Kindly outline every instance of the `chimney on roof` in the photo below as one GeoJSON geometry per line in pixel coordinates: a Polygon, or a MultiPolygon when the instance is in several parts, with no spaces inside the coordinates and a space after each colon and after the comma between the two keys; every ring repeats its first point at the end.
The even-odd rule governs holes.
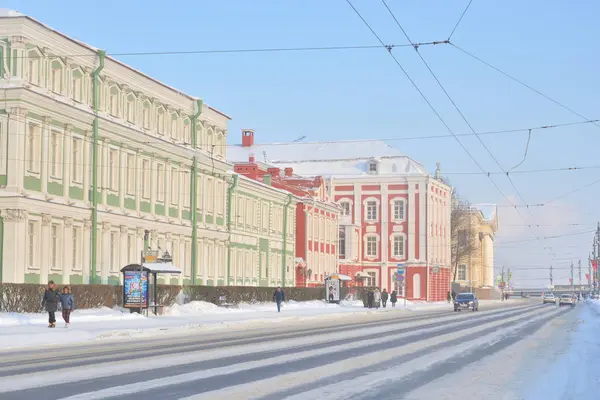
{"type": "Polygon", "coordinates": [[[271,175],[272,176],[276,177],[280,177],[280,168],[274,167],[269,167],[271,168],[267,168],[267,173],[271,175]]]}
{"type": "Polygon", "coordinates": [[[249,163],[253,164],[255,163],[255,159],[254,155],[250,155],[249,158],[249,163]]]}
{"type": "Polygon", "coordinates": [[[254,144],[254,130],[250,129],[242,129],[242,147],[252,147],[254,144]]]}
{"type": "Polygon", "coordinates": [[[284,170],[285,176],[288,177],[292,177],[293,175],[293,168],[291,167],[286,167],[284,170]]]}

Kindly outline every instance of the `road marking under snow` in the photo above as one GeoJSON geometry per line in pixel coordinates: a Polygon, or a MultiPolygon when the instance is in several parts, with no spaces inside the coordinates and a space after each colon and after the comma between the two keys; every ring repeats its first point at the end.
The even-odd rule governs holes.
{"type": "MultiPolygon", "coordinates": [[[[465,330],[459,330],[465,319],[461,319],[456,322],[425,329],[414,329],[413,334],[443,331],[453,327],[459,328],[454,332],[449,334],[438,335],[432,338],[380,351],[315,368],[237,386],[223,390],[206,393],[196,396],[189,399],[212,399],[221,397],[232,398],[246,398],[250,395],[255,397],[265,395],[265,391],[272,392],[274,388],[280,389],[284,386],[300,382],[305,382],[307,378],[317,376],[322,377],[358,368],[375,361],[380,362],[390,360],[403,354],[408,354],[455,338],[459,338],[465,335],[465,330]]],[[[181,374],[174,376],[143,381],[127,385],[103,389],[68,397],[62,400],[93,400],[126,395],[159,388],[181,384],[222,375],[227,375],[251,369],[269,366],[289,362],[291,356],[296,360],[334,353],[351,348],[357,348],[376,343],[391,342],[391,337],[384,337],[379,339],[368,339],[335,346],[328,347],[288,354],[263,360],[240,363],[229,366],[181,374]]],[[[514,316],[504,318],[498,321],[485,322],[474,328],[469,328],[469,333],[477,332],[539,314],[539,310],[535,308],[527,312],[519,312],[514,316]]]]}

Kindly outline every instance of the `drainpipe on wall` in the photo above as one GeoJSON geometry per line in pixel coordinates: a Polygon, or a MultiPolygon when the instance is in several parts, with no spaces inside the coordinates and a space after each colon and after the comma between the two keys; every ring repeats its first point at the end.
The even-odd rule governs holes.
{"type": "Polygon", "coordinates": [[[197,108],[196,113],[191,116],[191,126],[192,146],[194,153],[191,175],[192,175],[191,182],[190,198],[192,223],[192,237],[191,260],[191,284],[195,286],[196,280],[197,250],[198,245],[197,240],[197,178],[197,128],[197,118],[201,115],[203,107],[203,102],[200,98],[196,100],[197,108]]]}
{"type": "Polygon", "coordinates": [[[91,247],[90,274],[89,283],[93,284],[97,283],[97,236],[98,214],[98,198],[97,194],[98,188],[98,151],[99,129],[99,118],[98,114],[100,101],[99,84],[99,75],[104,67],[104,61],[106,53],[102,50],[98,50],[97,53],[99,60],[99,65],[92,73],[92,106],[94,114],[94,119],[92,129],[93,138],[92,145],[92,190],[91,241],[90,245],[91,247]]]}
{"type": "Polygon", "coordinates": [[[288,193],[288,198],[286,204],[284,205],[283,226],[283,244],[282,249],[283,253],[282,258],[282,287],[285,287],[286,278],[287,250],[287,230],[288,208],[292,201],[292,195],[288,193]]]}
{"type": "MultiPolygon", "coordinates": [[[[228,189],[227,206],[227,229],[229,233],[229,242],[231,245],[231,229],[232,207],[231,203],[234,191],[238,184],[239,174],[233,175],[233,180],[231,184],[228,189]]],[[[231,265],[231,246],[229,246],[227,261],[227,269],[226,286],[229,286],[230,273],[231,265]]]]}

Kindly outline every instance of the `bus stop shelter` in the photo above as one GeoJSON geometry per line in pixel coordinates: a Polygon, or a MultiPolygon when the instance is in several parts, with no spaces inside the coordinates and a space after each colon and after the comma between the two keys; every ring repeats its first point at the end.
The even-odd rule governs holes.
{"type": "Polygon", "coordinates": [[[138,312],[141,314],[144,309],[147,313],[148,308],[153,308],[154,315],[158,315],[158,309],[165,306],[157,303],[157,279],[159,274],[180,274],[181,270],[175,266],[172,262],[158,262],[137,264],[130,264],[122,268],[123,278],[123,308],[129,308],[131,312],[138,312]],[[152,286],[149,282],[153,282],[152,286]]]}

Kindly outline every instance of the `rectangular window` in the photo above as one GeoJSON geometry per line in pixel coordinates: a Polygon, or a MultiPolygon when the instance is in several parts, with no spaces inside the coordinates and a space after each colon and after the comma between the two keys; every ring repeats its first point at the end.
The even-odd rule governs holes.
{"type": "Polygon", "coordinates": [[[28,226],[28,265],[29,267],[33,267],[35,262],[35,223],[29,221],[28,226]]]}
{"type": "Polygon", "coordinates": [[[146,199],[150,199],[151,181],[150,160],[144,159],[142,162],[142,197],[146,199]]]}
{"type": "Polygon", "coordinates": [[[340,258],[345,258],[346,250],[346,239],[345,232],[342,228],[339,231],[338,253],[340,258]]]}
{"type": "Polygon", "coordinates": [[[171,186],[170,190],[171,192],[171,204],[173,205],[177,205],[179,200],[179,190],[178,181],[179,171],[174,167],[172,168],[171,169],[171,186]]]}
{"type": "Polygon", "coordinates": [[[126,117],[128,122],[133,123],[135,122],[135,100],[131,99],[127,99],[126,106],[126,117]]]}
{"type": "Polygon", "coordinates": [[[351,215],[350,212],[350,203],[348,202],[343,202],[341,203],[342,211],[342,215],[351,215]]]}
{"type": "Polygon", "coordinates": [[[161,164],[157,164],[157,193],[156,193],[158,202],[159,201],[164,201],[165,189],[165,178],[164,180],[165,169],[163,165],[161,164]]]}
{"type": "Polygon", "coordinates": [[[28,130],[27,155],[28,160],[27,161],[28,171],[36,173],[40,172],[39,164],[40,166],[41,148],[40,142],[41,138],[41,126],[34,124],[29,124],[28,130]]]}
{"type": "Polygon", "coordinates": [[[81,270],[81,264],[80,260],[81,254],[80,242],[81,236],[81,228],[77,227],[73,227],[72,230],[72,270],[81,270]]]}
{"type": "Polygon", "coordinates": [[[62,69],[60,68],[52,68],[51,71],[51,90],[56,93],[60,94],[62,90],[62,69]]]}
{"type": "Polygon", "coordinates": [[[52,177],[60,178],[61,174],[62,161],[61,159],[63,149],[60,132],[52,131],[51,135],[50,150],[50,163],[51,169],[50,173],[52,177]]]}
{"type": "Polygon", "coordinates": [[[394,236],[393,241],[393,255],[396,257],[403,257],[404,255],[404,251],[405,247],[404,238],[403,236],[394,236]]]}
{"type": "Polygon", "coordinates": [[[51,227],[51,239],[50,264],[51,268],[56,268],[58,265],[58,249],[59,245],[58,240],[58,225],[53,224],[51,227]]]}
{"type": "Polygon", "coordinates": [[[135,154],[127,154],[126,159],[126,193],[131,196],[135,195],[135,179],[136,175],[135,154]]]}
{"type": "Polygon", "coordinates": [[[115,88],[110,91],[109,104],[109,111],[111,115],[117,117],[118,115],[118,93],[115,88]]]}
{"type": "Polygon", "coordinates": [[[393,213],[394,220],[403,220],[404,218],[404,201],[402,200],[395,200],[393,204],[394,204],[393,213]]]}
{"type": "Polygon", "coordinates": [[[72,182],[77,183],[82,183],[83,173],[82,150],[82,140],[77,138],[73,138],[72,143],[72,158],[71,162],[72,172],[72,182]]]}
{"type": "Polygon", "coordinates": [[[367,204],[367,220],[372,221],[378,220],[377,219],[377,211],[378,213],[377,206],[377,202],[375,201],[368,201],[367,204]]]}
{"type": "Polygon", "coordinates": [[[373,257],[377,256],[377,238],[374,236],[371,236],[367,237],[367,256],[371,256],[373,257]]]}
{"type": "Polygon", "coordinates": [[[188,124],[184,124],[183,127],[183,138],[184,144],[191,144],[190,131],[190,125],[188,124]]]}
{"type": "Polygon", "coordinates": [[[142,124],[144,129],[149,129],[150,117],[150,110],[148,106],[146,104],[143,108],[142,113],[142,124]]]}
{"type": "Polygon", "coordinates": [[[377,283],[376,274],[376,272],[367,272],[367,276],[365,279],[365,286],[370,287],[375,287],[377,283]]]}
{"type": "Polygon", "coordinates": [[[72,75],[72,83],[73,99],[77,102],[81,103],[83,100],[83,83],[82,85],[83,77],[78,73],[80,72],[73,72],[72,75]]]}
{"type": "Polygon", "coordinates": [[[214,210],[214,182],[210,177],[207,181],[207,202],[206,211],[211,214],[214,210]]]}
{"type": "Polygon", "coordinates": [[[161,109],[157,112],[156,125],[156,130],[159,135],[163,135],[164,133],[164,115],[161,109]]]}
{"type": "Polygon", "coordinates": [[[466,265],[459,265],[458,268],[458,275],[457,279],[460,280],[465,281],[466,279],[466,265]]]}
{"type": "Polygon", "coordinates": [[[184,197],[183,201],[184,207],[189,207],[190,205],[190,175],[189,171],[183,171],[181,172],[182,184],[182,190],[184,197]]]}
{"type": "Polygon", "coordinates": [[[119,170],[118,157],[118,151],[114,149],[109,149],[109,173],[108,178],[109,176],[108,188],[112,191],[118,191],[118,186],[119,178],[118,174],[119,170]]]}
{"type": "Polygon", "coordinates": [[[177,140],[178,138],[177,126],[177,122],[178,122],[176,117],[173,117],[171,121],[170,131],[171,137],[173,140],[177,140]]]}

